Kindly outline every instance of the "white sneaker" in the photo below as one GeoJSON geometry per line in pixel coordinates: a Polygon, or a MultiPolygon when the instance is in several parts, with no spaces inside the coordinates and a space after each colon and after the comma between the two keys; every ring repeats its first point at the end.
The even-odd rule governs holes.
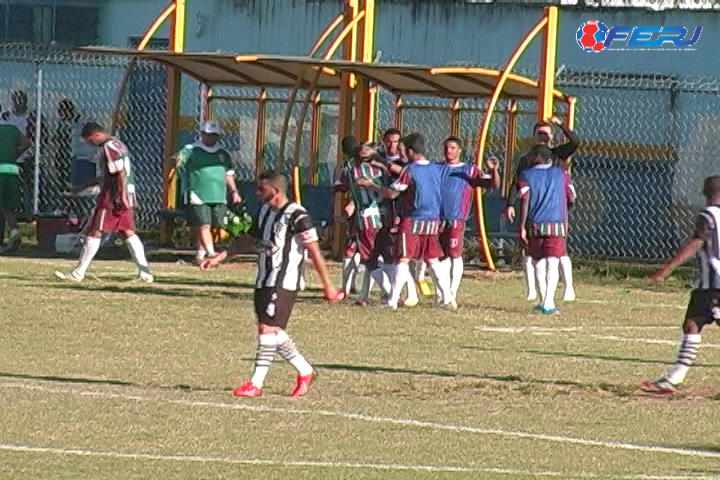
{"type": "Polygon", "coordinates": [[[139,274],[138,275],[137,280],[144,283],[152,283],[154,282],[154,278],[150,271],[148,270],[140,270],[139,274]]]}
{"type": "Polygon", "coordinates": [[[526,300],[529,301],[536,301],[537,299],[537,293],[531,293],[527,295],[526,300]]]}
{"type": "Polygon", "coordinates": [[[66,273],[58,271],[54,272],[55,277],[63,280],[75,282],[79,283],[84,279],[84,275],[81,274],[74,270],[72,272],[66,273]]]}

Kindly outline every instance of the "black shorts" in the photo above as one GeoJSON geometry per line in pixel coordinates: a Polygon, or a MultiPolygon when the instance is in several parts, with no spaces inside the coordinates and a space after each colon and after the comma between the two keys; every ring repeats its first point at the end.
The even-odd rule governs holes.
{"type": "Polygon", "coordinates": [[[703,319],[705,325],[720,321],[720,290],[705,290],[697,289],[692,291],[685,318],[688,319],[703,319]]]}
{"type": "Polygon", "coordinates": [[[285,329],[289,320],[294,304],[297,292],[275,287],[263,287],[255,290],[254,295],[254,300],[255,310],[258,322],[265,325],[277,327],[285,329]]]}

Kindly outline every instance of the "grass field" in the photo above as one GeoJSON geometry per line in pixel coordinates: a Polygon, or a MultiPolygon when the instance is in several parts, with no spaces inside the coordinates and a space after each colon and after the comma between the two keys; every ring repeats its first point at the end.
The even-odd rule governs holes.
{"type": "Polygon", "coordinates": [[[530,313],[530,305],[521,299],[521,280],[516,276],[468,276],[461,289],[460,308],[456,312],[439,311],[426,304],[394,313],[379,309],[324,304],[314,289],[303,293],[288,331],[321,374],[305,398],[288,398],[295,372],[277,357],[260,399],[234,399],[229,391],[251,375],[254,337],[251,297],[253,265],[231,265],[206,273],[175,264],[156,265],[157,282],[151,286],[133,283],[130,262],[99,262],[84,284],[65,284],[51,278],[54,269],[71,267],[71,261],[4,258],[0,260],[0,402],[0,477],[12,479],[203,479],[266,478],[480,479],[583,478],[720,478],[720,334],[708,327],[697,368],[692,370],[686,387],[672,398],[653,398],[638,393],[637,382],[660,373],[672,359],[688,292],[678,286],[652,290],[637,282],[578,282],[579,302],[562,307],[561,316],[544,317],[530,313]]]}

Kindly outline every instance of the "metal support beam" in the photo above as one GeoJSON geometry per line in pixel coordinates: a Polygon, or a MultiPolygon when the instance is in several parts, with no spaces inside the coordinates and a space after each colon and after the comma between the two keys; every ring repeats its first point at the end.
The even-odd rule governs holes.
{"type": "Polygon", "coordinates": [[[544,32],[541,53],[541,76],[539,84],[540,90],[540,96],[538,99],[538,120],[545,120],[553,115],[553,95],[556,72],[557,39],[558,27],[558,8],[553,6],[545,7],[545,17],[547,24],[544,32]]]}

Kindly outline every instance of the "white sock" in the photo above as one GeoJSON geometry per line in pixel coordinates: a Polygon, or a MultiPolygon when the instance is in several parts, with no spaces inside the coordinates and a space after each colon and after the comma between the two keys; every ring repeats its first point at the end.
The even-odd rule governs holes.
{"type": "Polygon", "coordinates": [[[573,283],[573,279],[572,264],[571,260],[568,256],[560,257],[560,264],[562,277],[565,285],[565,289],[563,299],[566,301],[575,301],[575,295],[573,283]]]}
{"type": "Polygon", "coordinates": [[[462,257],[449,259],[451,263],[450,274],[451,280],[450,289],[454,299],[457,297],[457,293],[460,285],[464,269],[464,263],[462,257]]]}
{"type": "Polygon", "coordinates": [[[19,229],[15,228],[14,229],[10,229],[9,234],[9,239],[13,239],[21,235],[19,229]]]}
{"type": "Polygon", "coordinates": [[[395,267],[395,274],[392,282],[391,295],[389,302],[389,305],[393,307],[397,307],[401,291],[406,283],[412,283],[414,282],[410,274],[409,265],[406,263],[398,263],[395,267]]]}
{"type": "Polygon", "coordinates": [[[547,263],[547,275],[546,273],[547,285],[545,294],[543,297],[543,306],[546,310],[555,309],[554,297],[559,281],[559,258],[555,257],[549,257],[546,259],[547,263]]]}
{"type": "MultiPolygon", "coordinates": [[[[382,295],[386,296],[390,294],[391,286],[388,278],[384,271],[384,269],[380,267],[377,267],[370,272],[371,276],[371,279],[378,283],[382,291],[382,295]]],[[[371,283],[370,291],[372,288],[372,281],[371,283]]]]}
{"type": "Polygon", "coordinates": [[[356,253],[353,258],[353,269],[351,273],[351,278],[350,280],[352,289],[356,289],[356,285],[358,270],[360,263],[360,257],[359,253],[356,253]]]}
{"type": "Polygon", "coordinates": [[[373,284],[372,272],[366,267],[362,280],[362,285],[360,293],[358,297],[358,301],[368,301],[369,295],[372,288],[373,284]]]}
{"type": "Polygon", "coordinates": [[[439,294],[441,305],[450,304],[454,299],[450,290],[450,273],[447,267],[450,267],[450,262],[439,262],[439,261],[430,265],[430,271],[435,289],[439,294]]]}
{"type": "Polygon", "coordinates": [[[354,282],[353,275],[353,271],[355,268],[354,261],[354,257],[347,257],[343,259],[342,274],[342,287],[346,294],[350,294],[352,283],[354,282]]]}
{"type": "Polygon", "coordinates": [[[422,260],[417,260],[415,263],[415,270],[416,276],[415,278],[418,283],[423,281],[425,280],[427,264],[422,260]]]}
{"type": "Polygon", "coordinates": [[[527,300],[535,300],[537,297],[536,282],[537,284],[535,273],[534,263],[532,258],[528,256],[523,258],[523,268],[526,285],[527,300]]]}
{"type": "Polygon", "coordinates": [[[383,277],[383,290],[386,286],[388,287],[386,296],[387,294],[388,298],[392,293],[392,287],[394,280],[395,276],[396,264],[389,264],[385,263],[382,268],[384,274],[383,277]],[[385,283],[387,280],[387,284],[385,283]]]}
{"type": "Polygon", "coordinates": [[[418,301],[418,295],[415,280],[410,272],[408,263],[406,264],[408,268],[405,283],[407,287],[407,300],[414,301],[412,302],[418,301]]]}
{"type": "MultiPolygon", "coordinates": [[[[451,258],[448,257],[443,260],[439,262],[440,266],[444,275],[450,276],[452,268],[451,258]]],[[[441,290],[434,285],[436,304],[439,305],[446,303],[443,298],[441,290]]],[[[453,281],[450,277],[450,283],[453,281]]],[[[432,270],[431,275],[432,277],[432,270]]]]}
{"type": "Polygon", "coordinates": [[[132,258],[136,264],[139,270],[144,271],[148,270],[148,264],[145,255],[144,247],[141,241],[138,236],[135,234],[128,238],[125,242],[130,252],[132,258]]]}
{"type": "Polygon", "coordinates": [[[287,334],[284,330],[279,330],[276,335],[277,343],[277,352],[296,369],[301,376],[306,376],[313,373],[313,368],[298,351],[296,346],[292,339],[287,334]]]}
{"type": "Polygon", "coordinates": [[[535,276],[541,304],[544,300],[547,288],[547,259],[544,258],[534,262],[534,268],[535,276]]]}
{"type": "Polygon", "coordinates": [[[668,381],[676,385],[683,382],[690,367],[696,359],[698,349],[701,342],[701,334],[686,334],[681,337],[678,347],[677,359],[674,364],[670,369],[666,377],[668,381]]]}
{"type": "Polygon", "coordinates": [[[207,254],[207,253],[204,248],[200,248],[202,249],[197,250],[195,254],[195,257],[198,262],[199,262],[205,259],[207,254]]]}
{"type": "Polygon", "coordinates": [[[264,382],[277,349],[277,339],[274,333],[262,334],[257,336],[257,346],[255,360],[255,369],[251,381],[257,388],[262,388],[264,382]]]}
{"type": "Polygon", "coordinates": [[[78,264],[75,268],[74,271],[80,275],[84,276],[94,257],[97,253],[100,247],[101,239],[94,237],[87,237],[78,264]]]}
{"type": "Polygon", "coordinates": [[[216,255],[216,253],[214,249],[214,245],[211,243],[210,245],[206,245],[205,244],[204,249],[209,257],[212,257],[216,255]]]}

